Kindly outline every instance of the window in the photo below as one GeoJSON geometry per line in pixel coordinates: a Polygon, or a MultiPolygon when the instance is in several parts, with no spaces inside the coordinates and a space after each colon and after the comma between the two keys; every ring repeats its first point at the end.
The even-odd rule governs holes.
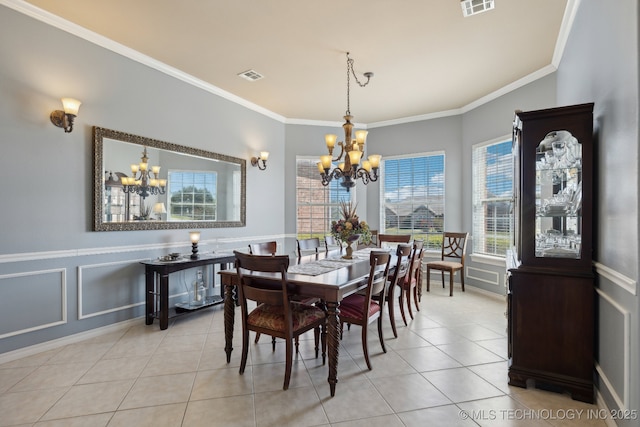
{"type": "Polygon", "coordinates": [[[169,199],[168,218],[175,220],[183,220],[188,221],[197,220],[216,221],[217,203],[216,197],[217,193],[217,172],[200,172],[172,170],[168,172],[168,192],[170,195],[169,199]]]}
{"type": "Polygon", "coordinates": [[[381,220],[381,227],[386,234],[411,234],[414,239],[424,239],[426,249],[440,249],[444,227],[444,202],[445,198],[444,177],[444,154],[437,153],[413,157],[389,158],[383,159],[382,171],[381,220]]]}
{"type": "Polygon", "coordinates": [[[327,187],[323,186],[317,166],[318,159],[298,158],[296,162],[296,185],[297,231],[298,238],[318,237],[323,241],[325,235],[329,233],[331,221],[340,219],[339,206],[340,201],[350,200],[352,194],[339,185],[339,180],[333,180],[327,187]]]}
{"type": "Polygon", "coordinates": [[[512,145],[511,141],[503,139],[499,142],[491,142],[474,146],[472,155],[473,181],[473,198],[472,202],[473,214],[473,252],[504,257],[510,244],[513,228],[513,218],[511,214],[511,204],[513,189],[513,166],[512,145]]]}

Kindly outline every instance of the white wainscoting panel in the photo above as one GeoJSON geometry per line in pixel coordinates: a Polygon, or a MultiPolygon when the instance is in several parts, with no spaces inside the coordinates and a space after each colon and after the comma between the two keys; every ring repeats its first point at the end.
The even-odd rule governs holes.
{"type": "Polygon", "coordinates": [[[623,318],[622,332],[623,336],[623,349],[608,349],[608,351],[619,352],[623,353],[623,396],[621,397],[613,385],[600,365],[596,363],[596,370],[601,380],[615,400],[619,408],[623,410],[627,410],[631,409],[629,403],[630,381],[631,338],[630,333],[631,324],[630,323],[631,317],[630,312],[623,307],[600,289],[596,288],[596,293],[600,298],[622,314],[623,318]]]}
{"type": "Polygon", "coordinates": [[[489,270],[481,269],[474,267],[467,266],[466,269],[465,277],[485,283],[492,285],[499,286],[504,285],[500,283],[500,273],[493,271],[489,270]]]}
{"type": "MultiPolygon", "coordinates": [[[[60,304],[60,311],[61,315],[59,319],[51,319],[51,321],[37,325],[11,331],[0,335],[0,339],[27,333],[34,331],[52,327],[67,323],[67,303],[66,268],[60,268],[58,269],[53,269],[23,272],[8,274],[0,276],[0,291],[4,291],[3,286],[3,282],[8,284],[5,286],[11,286],[11,280],[28,277],[44,276],[53,274],[60,279],[52,283],[57,282],[60,290],[60,301],[46,301],[45,304],[54,304],[57,302],[60,304]]],[[[25,301],[25,308],[35,307],[39,294],[29,295],[29,300],[25,301]]],[[[9,310],[4,310],[3,315],[15,315],[9,310]]]]}
{"type": "Polygon", "coordinates": [[[127,309],[145,304],[144,297],[142,301],[134,302],[128,304],[90,313],[85,313],[83,305],[84,285],[85,287],[84,277],[83,273],[87,270],[96,269],[107,268],[115,266],[132,265],[137,264],[148,259],[149,258],[141,258],[143,259],[130,260],[102,263],[80,266],[78,266],[78,283],[77,285],[78,299],[77,303],[78,307],[78,319],[80,320],[127,309]]]}

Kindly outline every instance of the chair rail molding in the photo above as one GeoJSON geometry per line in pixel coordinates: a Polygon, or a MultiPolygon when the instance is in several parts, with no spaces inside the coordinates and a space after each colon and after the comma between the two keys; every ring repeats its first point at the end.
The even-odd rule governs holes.
{"type": "Polygon", "coordinates": [[[630,278],[599,262],[594,262],[594,266],[597,274],[601,275],[609,280],[614,284],[620,287],[635,296],[638,296],[637,289],[637,281],[630,278]]]}

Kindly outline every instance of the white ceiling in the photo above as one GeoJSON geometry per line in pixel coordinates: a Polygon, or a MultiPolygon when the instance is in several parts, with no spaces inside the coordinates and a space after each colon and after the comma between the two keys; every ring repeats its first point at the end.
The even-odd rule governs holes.
{"type": "Polygon", "coordinates": [[[346,109],[346,52],[350,51],[359,80],[367,70],[375,73],[368,86],[360,88],[351,76],[351,112],[356,123],[373,124],[467,109],[500,92],[553,71],[561,53],[574,0],[495,0],[495,9],[469,18],[463,18],[459,0],[325,0],[314,2],[303,0],[110,0],[3,0],[11,6],[26,9],[33,15],[43,15],[46,21],[82,36],[97,34],[107,39],[106,45],[122,52],[121,45],[130,48],[128,56],[153,59],[155,64],[231,98],[240,97],[242,102],[288,122],[319,121],[341,122],[346,109]],[[251,68],[266,77],[251,83],[236,75],[251,68]]]}

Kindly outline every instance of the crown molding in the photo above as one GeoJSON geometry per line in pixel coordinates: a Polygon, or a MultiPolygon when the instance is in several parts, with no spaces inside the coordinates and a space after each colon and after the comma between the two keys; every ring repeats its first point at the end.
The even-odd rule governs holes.
{"type": "MultiPolygon", "coordinates": [[[[62,30],[116,53],[206,91],[285,124],[334,127],[341,126],[341,122],[307,120],[303,119],[287,118],[179,70],[123,45],[21,0],[0,0],[1,4],[49,25],[62,30]]],[[[556,71],[561,60],[569,34],[579,7],[581,0],[568,0],[551,64],[460,108],[439,112],[365,124],[354,124],[361,129],[382,127],[459,115],[463,114],[496,99],[501,96],[556,71]]]]}

